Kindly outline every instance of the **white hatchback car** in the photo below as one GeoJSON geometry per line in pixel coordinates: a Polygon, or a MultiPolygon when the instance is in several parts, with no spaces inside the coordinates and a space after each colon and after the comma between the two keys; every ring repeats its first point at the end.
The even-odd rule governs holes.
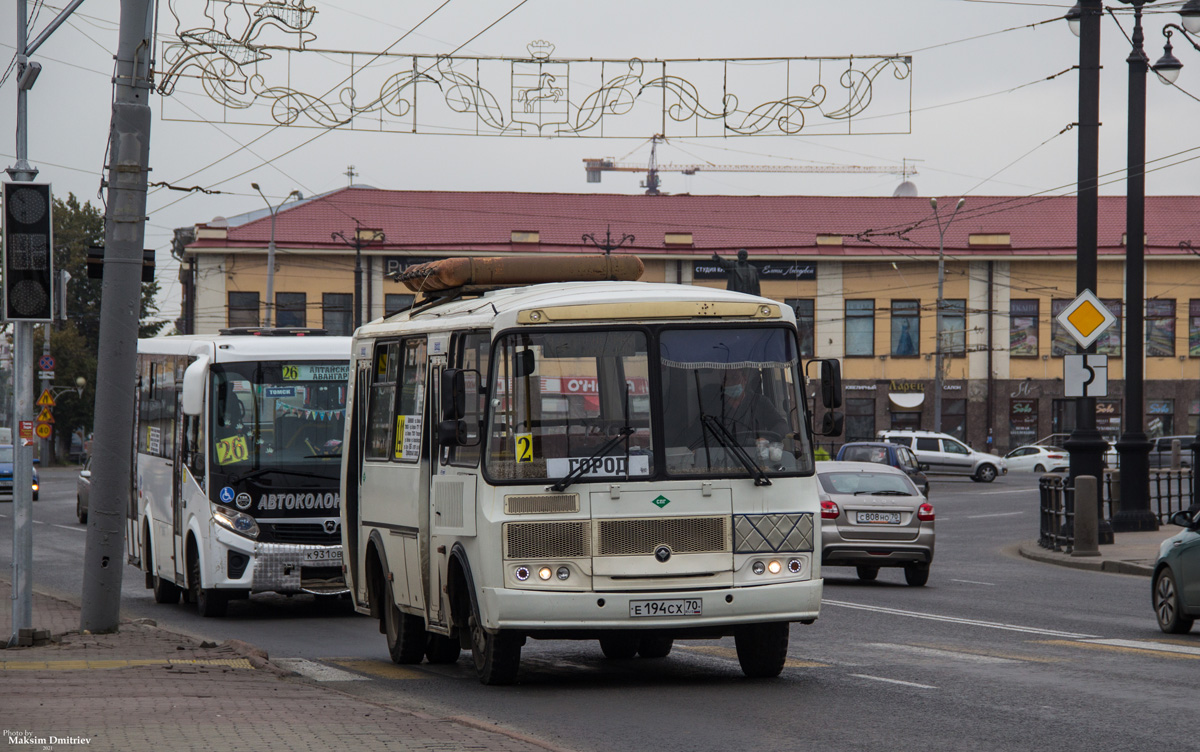
{"type": "Polygon", "coordinates": [[[929,464],[928,474],[969,475],[974,481],[991,482],[999,475],[1007,474],[1008,468],[1006,460],[998,455],[976,451],[949,434],[915,430],[886,430],[878,433],[881,439],[911,448],[919,462],[929,464]]]}

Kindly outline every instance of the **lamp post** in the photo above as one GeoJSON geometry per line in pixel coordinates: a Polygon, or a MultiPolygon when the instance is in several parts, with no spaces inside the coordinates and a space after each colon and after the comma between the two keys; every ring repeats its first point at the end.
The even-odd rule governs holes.
{"type": "Polygon", "coordinates": [[[365,229],[358,225],[358,219],[356,225],[353,241],[345,237],[343,233],[339,231],[331,233],[331,238],[342,242],[355,250],[354,283],[354,330],[362,326],[362,276],[361,253],[363,243],[383,243],[387,238],[381,229],[365,229]]]}
{"type": "MultiPolygon", "coordinates": [[[[1163,55],[1152,67],[1161,82],[1168,85],[1173,85],[1180,75],[1183,65],[1172,53],[1171,37],[1174,29],[1199,52],[1200,44],[1191,35],[1200,35],[1200,0],[1190,0],[1179,10],[1182,26],[1168,23],[1162,32],[1166,38],[1163,55]]],[[[1197,434],[1191,446],[1193,473],[1200,472],[1200,436],[1200,421],[1198,421],[1197,434]]],[[[1200,507],[1200,483],[1192,482],[1192,511],[1200,507]]]]}
{"type": "MultiPolygon", "coordinates": [[[[1099,124],[1100,22],[1103,11],[1102,0],[1080,0],[1065,16],[1072,30],[1080,39],[1078,126],[1077,221],[1076,239],[1077,251],[1076,284],[1078,293],[1096,289],[1097,271],[1099,124]]],[[[1096,428],[1096,410],[1095,397],[1076,398],[1076,422],[1070,437],[1063,445],[1070,453],[1070,484],[1080,475],[1103,478],[1103,454],[1107,446],[1096,428]]],[[[1112,533],[1105,520],[1100,519],[1099,542],[1112,543],[1112,533]]],[[[1088,348],[1078,348],[1081,353],[1094,353],[1095,344],[1088,348]]]]}
{"type": "Polygon", "coordinates": [[[275,242],[275,236],[276,220],[278,212],[291,196],[296,196],[298,200],[303,200],[303,195],[297,190],[292,190],[281,203],[273,208],[258,184],[254,182],[251,187],[256,190],[266,203],[271,215],[271,228],[268,249],[265,316],[264,321],[265,328],[270,328],[272,324],[272,315],[274,299],[275,242]]]}
{"type": "Polygon", "coordinates": [[[1147,59],[1143,45],[1144,37],[1142,23],[1143,6],[1156,0],[1120,0],[1134,8],[1134,26],[1131,39],[1132,49],[1128,57],[1128,122],[1125,291],[1126,303],[1126,339],[1124,355],[1125,401],[1123,431],[1116,445],[1119,456],[1121,500],[1120,509],[1113,514],[1112,527],[1114,532],[1158,530],[1157,519],[1150,509],[1148,455],[1151,447],[1144,430],[1144,386],[1145,352],[1144,320],[1145,254],[1145,156],[1147,59]]]}
{"type": "Polygon", "coordinates": [[[944,226],[940,221],[937,198],[933,197],[930,201],[939,233],[938,274],[938,284],[936,306],[935,333],[936,337],[935,344],[934,413],[934,430],[938,432],[942,431],[943,372],[943,314],[944,302],[943,298],[944,284],[944,239],[946,231],[965,202],[964,198],[959,198],[954,211],[944,226]]]}

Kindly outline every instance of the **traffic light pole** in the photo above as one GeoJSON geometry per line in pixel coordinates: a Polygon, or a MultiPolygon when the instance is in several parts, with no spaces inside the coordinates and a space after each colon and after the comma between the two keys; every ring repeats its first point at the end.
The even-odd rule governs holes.
{"type": "MultiPolygon", "coordinates": [[[[11,598],[12,608],[10,647],[18,646],[21,630],[32,629],[32,553],[33,547],[32,502],[32,449],[20,435],[20,425],[32,419],[32,323],[17,320],[14,324],[14,352],[12,424],[13,439],[13,530],[11,598]]],[[[6,170],[13,181],[34,181],[38,171],[28,164],[27,115],[28,87],[21,85],[27,65],[27,15],[26,0],[17,0],[17,79],[16,164],[6,170]]]]}
{"type": "Polygon", "coordinates": [[[150,97],[153,41],[152,6],[150,0],[122,0],[111,120],[104,264],[94,425],[92,481],[82,589],[81,629],[97,632],[115,631],[119,625],[126,511],[130,498],[136,373],[136,350],[140,308],[151,118],[150,97]]]}

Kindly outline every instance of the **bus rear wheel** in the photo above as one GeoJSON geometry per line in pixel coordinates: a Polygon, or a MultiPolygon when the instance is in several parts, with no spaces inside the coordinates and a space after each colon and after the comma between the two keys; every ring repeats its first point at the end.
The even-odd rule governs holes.
{"type": "Polygon", "coordinates": [[[420,663],[425,654],[426,636],[423,620],[418,617],[402,612],[395,603],[390,584],[385,582],[383,586],[384,590],[384,624],[389,654],[393,662],[399,664],[413,664],[420,663]]]}
{"type": "Polygon", "coordinates": [[[178,603],[183,591],[174,583],[157,576],[154,563],[150,540],[147,535],[144,547],[147,552],[147,573],[151,580],[155,603],[172,605],[178,603]]]}
{"type": "Polygon", "coordinates": [[[514,683],[519,669],[520,655],[523,640],[521,636],[509,631],[489,632],[484,629],[478,613],[473,613],[470,618],[472,656],[479,680],[484,685],[506,685],[514,683]]]}
{"type": "Polygon", "coordinates": [[[785,621],[738,627],[735,633],[735,643],[738,659],[743,672],[747,678],[775,678],[781,673],[786,661],[790,629],[790,624],[785,621]]]}

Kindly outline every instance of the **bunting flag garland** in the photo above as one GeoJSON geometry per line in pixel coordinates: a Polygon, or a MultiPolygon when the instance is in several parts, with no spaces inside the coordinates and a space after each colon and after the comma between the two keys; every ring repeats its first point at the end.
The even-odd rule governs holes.
{"type": "Polygon", "coordinates": [[[345,408],[333,410],[323,410],[289,407],[278,411],[281,416],[302,418],[307,420],[326,421],[332,421],[344,419],[345,408]]]}

